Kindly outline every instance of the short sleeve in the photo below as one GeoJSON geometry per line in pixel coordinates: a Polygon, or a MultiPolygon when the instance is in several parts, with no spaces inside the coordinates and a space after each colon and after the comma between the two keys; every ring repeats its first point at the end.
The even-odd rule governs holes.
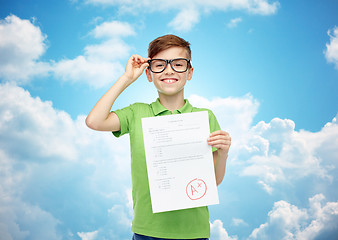
{"type": "MultiPolygon", "coordinates": [[[[221,129],[217,120],[215,116],[211,110],[208,110],[209,116],[210,134],[211,133],[213,132],[221,129]]],[[[217,150],[217,148],[213,147],[212,150],[213,152],[217,150]]]]}
{"type": "Polygon", "coordinates": [[[131,106],[125,107],[125,108],[113,111],[118,117],[120,121],[120,131],[118,131],[112,132],[115,137],[119,137],[125,134],[129,133],[129,129],[130,125],[132,120],[133,122],[133,105],[129,105],[131,106]]]}

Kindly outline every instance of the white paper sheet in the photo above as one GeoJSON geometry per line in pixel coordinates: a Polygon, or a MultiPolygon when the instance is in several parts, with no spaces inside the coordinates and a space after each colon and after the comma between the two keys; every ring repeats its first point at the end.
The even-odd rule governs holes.
{"type": "Polygon", "coordinates": [[[206,110],[201,112],[188,113],[145,118],[142,119],[142,124],[146,157],[148,176],[151,196],[152,208],[154,213],[197,207],[210,205],[219,203],[213,163],[212,148],[207,143],[207,138],[210,133],[208,115],[206,110]]]}

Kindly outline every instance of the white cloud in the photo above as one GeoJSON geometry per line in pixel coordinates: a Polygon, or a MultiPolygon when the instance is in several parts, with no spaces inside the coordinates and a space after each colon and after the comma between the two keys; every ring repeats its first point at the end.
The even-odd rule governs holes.
{"type": "Polygon", "coordinates": [[[111,83],[113,79],[119,78],[124,73],[124,68],[118,60],[124,59],[129,56],[130,48],[122,39],[122,37],[131,36],[135,35],[133,28],[127,23],[115,21],[110,22],[105,22],[95,27],[95,29],[89,34],[98,39],[104,39],[102,43],[86,46],[84,50],[84,55],[81,55],[73,59],[64,59],[54,64],[54,72],[56,77],[65,81],[80,82],[84,82],[96,88],[102,87],[111,83]]]}
{"type": "Polygon", "coordinates": [[[301,209],[285,201],[279,201],[275,203],[273,208],[268,215],[269,217],[267,222],[260,225],[260,227],[255,229],[250,236],[249,239],[261,239],[259,240],[269,239],[273,236],[277,236],[281,239],[295,239],[300,240],[325,239],[320,237],[323,234],[327,235],[331,233],[333,237],[338,231],[336,226],[338,218],[338,202],[327,202],[322,204],[325,198],[321,193],[309,199],[309,209],[301,209]]]}
{"type": "MultiPolygon", "coordinates": [[[[4,196],[0,200],[0,229],[6,239],[27,239],[27,235],[34,239],[64,239],[65,235],[72,234],[69,225],[73,226],[75,217],[77,225],[76,230],[84,228],[82,237],[89,237],[85,228],[88,221],[86,214],[90,215],[90,219],[97,219],[93,222],[104,220],[109,208],[116,204],[123,206],[115,210],[115,216],[122,215],[117,211],[122,210],[128,215],[130,211],[126,198],[119,196],[130,184],[130,176],[125,172],[130,172],[129,148],[128,139],[124,137],[118,140],[113,137],[111,133],[103,133],[92,131],[85,126],[84,116],[80,116],[74,121],[66,112],[55,110],[50,102],[45,102],[38,98],[31,97],[29,93],[20,87],[8,83],[0,85],[0,94],[2,98],[0,106],[0,195],[4,196]]],[[[110,229],[114,230],[114,236],[119,239],[120,234],[126,234],[126,230],[121,231],[117,225],[109,224],[110,229]]],[[[108,239],[110,233],[106,230],[108,239]]]]}
{"type": "Polygon", "coordinates": [[[237,218],[233,218],[232,221],[232,225],[237,227],[238,226],[248,226],[248,225],[243,219],[237,218]]]}
{"type": "Polygon", "coordinates": [[[33,204],[21,200],[19,196],[21,196],[25,185],[25,181],[30,174],[31,168],[23,165],[20,160],[18,161],[12,158],[8,152],[3,149],[1,144],[0,151],[0,201],[0,224],[1,240],[8,240],[41,239],[62,240],[61,236],[56,229],[61,222],[51,214],[35,204],[33,204]]]}
{"type": "Polygon", "coordinates": [[[74,160],[79,155],[73,143],[75,132],[73,121],[68,114],[62,111],[55,111],[52,107],[52,102],[44,102],[37,98],[32,98],[28,92],[12,84],[8,83],[0,86],[0,94],[2,97],[0,104],[0,140],[2,148],[8,152],[25,160],[38,161],[54,156],[58,156],[64,159],[74,160]]]}
{"type": "Polygon", "coordinates": [[[107,210],[108,216],[107,221],[103,224],[100,225],[99,229],[95,231],[95,239],[120,239],[129,240],[132,234],[130,230],[131,228],[132,218],[133,214],[129,209],[129,189],[124,196],[122,193],[122,199],[121,204],[114,204],[111,208],[107,210]]]}
{"type": "Polygon", "coordinates": [[[260,184],[267,193],[272,194],[273,190],[273,188],[269,185],[263,181],[261,180],[257,182],[259,183],[257,184],[260,184]]]}
{"type": "Polygon", "coordinates": [[[280,6],[280,2],[276,1],[270,4],[268,1],[264,0],[254,0],[250,1],[250,0],[247,2],[248,8],[247,6],[248,11],[254,14],[264,15],[268,15],[275,14],[277,10],[280,6]]]}
{"type": "Polygon", "coordinates": [[[328,34],[330,37],[330,43],[327,43],[326,45],[326,49],[324,52],[326,58],[328,62],[333,63],[338,70],[338,27],[334,27],[332,30],[328,30],[328,34]]]}
{"type": "Polygon", "coordinates": [[[195,24],[199,22],[199,13],[196,9],[190,8],[186,9],[183,9],[168,25],[174,29],[178,31],[189,31],[195,24]]]}
{"type": "Polygon", "coordinates": [[[228,235],[227,231],[226,230],[223,226],[223,222],[222,221],[217,219],[212,223],[210,223],[210,240],[236,240],[238,239],[237,236],[232,237],[228,235]]]}
{"type": "Polygon", "coordinates": [[[129,228],[131,227],[131,223],[132,221],[131,217],[125,210],[125,206],[123,205],[114,205],[110,210],[109,208],[108,212],[112,219],[114,219],[115,224],[119,224],[124,227],[129,228]]]}
{"type": "MultiPolygon", "coordinates": [[[[75,82],[79,83],[83,82],[93,87],[98,88],[105,86],[113,81],[113,80],[118,78],[123,72],[123,66],[118,62],[108,62],[91,60],[86,56],[79,56],[74,59],[65,59],[55,64],[54,69],[55,77],[65,81],[75,82]]],[[[95,58],[97,56],[92,56],[95,58]]]]}
{"type": "Polygon", "coordinates": [[[276,13],[280,5],[278,1],[270,3],[266,0],[244,0],[240,1],[236,0],[219,0],[201,1],[197,0],[183,1],[176,0],[170,1],[162,1],[164,0],[157,1],[157,4],[152,4],[152,2],[147,0],[138,1],[134,0],[125,1],[119,0],[84,0],[84,2],[88,4],[110,6],[118,6],[121,12],[135,13],[136,12],[159,12],[178,11],[178,14],[170,21],[169,26],[179,31],[188,31],[192,29],[192,27],[198,23],[200,18],[201,13],[209,13],[213,11],[244,10],[252,14],[265,15],[270,15],[276,13]]]}
{"type": "Polygon", "coordinates": [[[238,23],[242,22],[242,18],[233,18],[235,19],[231,19],[229,23],[227,25],[228,28],[233,28],[237,27],[238,23]]]}
{"type": "Polygon", "coordinates": [[[110,39],[113,38],[118,38],[123,37],[132,36],[136,34],[134,30],[131,26],[131,25],[125,22],[113,21],[109,22],[105,22],[95,27],[95,29],[90,33],[96,38],[106,38],[110,39]]]}
{"type": "Polygon", "coordinates": [[[78,232],[77,234],[81,239],[82,240],[95,240],[97,236],[98,232],[99,231],[94,231],[92,232],[78,232]]]}
{"type": "Polygon", "coordinates": [[[249,160],[245,162],[245,165],[242,171],[242,175],[247,176],[255,176],[259,179],[258,182],[268,193],[272,193],[272,185],[283,182],[290,183],[293,181],[298,180],[311,175],[319,178],[329,183],[331,182],[334,176],[332,171],[338,167],[335,158],[337,161],[337,146],[338,126],[334,121],[324,126],[322,130],[318,132],[298,131],[294,130],[295,125],[293,121],[286,119],[281,119],[275,118],[269,123],[260,122],[250,130],[251,136],[248,136],[246,145],[241,150],[242,154],[247,150],[246,156],[249,160]],[[319,150],[324,148],[328,149],[324,153],[319,150]]]}
{"type": "Polygon", "coordinates": [[[259,102],[255,99],[249,94],[245,95],[246,96],[236,98],[234,97],[220,98],[216,98],[212,100],[209,100],[203,97],[195,95],[190,96],[189,100],[193,106],[200,107],[204,107],[213,110],[222,129],[229,132],[232,138],[232,144],[230,152],[232,159],[237,157],[234,153],[238,153],[238,152],[242,147],[247,145],[246,139],[252,123],[253,117],[258,113],[259,102]]]}
{"type": "Polygon", "coordinates": [[[232,129],[231,134],[241,135],[245,133],[251,126],[253,118],[258,112],[259,102],[255,99],[249,93],[246,96],[239,97],[215,98],[211,100],[205,98],[197,95],[192,95],[188,98],[191,104],[197,107],[204,107],[212,109],[215,113],[220,124],[225,130],[232,129]],[[232,120],[236,118],[236,121],[232,120]],[[231,118],[228,117],[231,116],[231,118]]]}
{"type": "Polygon", "coordinates": [[[23,20],[13,15],[8,15],[5,19],[0,21],[0,77],[8,81],[15,81],[23,83],[28,81],[31,78],[38,75],[46,75],[50,69],[49,63],[39,62],[39,58],[44,54],[47,48],[46,43],[46,36],[41,31],[39,27],[34,25],[30,20],[23,20]]]}
{"type": "Polygon", "coordinates": [[[83,49],[84,53],[72,59],[63,59],[59,61],[52,60],[48,63],[39,60],[46,50],[46,43],[47,36],[42,33],[39,27],[35,26],[31,21],[21,19],[14,15],[10,15],[0,22],[0,78],[22,84],[26,83],[34,77],[44,77],[53,74],[55,78],[66,81],[81,83],[85,83],[96,88],[102,87],[109,84],[114,79],[116,79],[123,74],[124,68],[119,61],[128,57],[131,47],[121,38],[137,35],[130,24],[118,21],[104,22],[93,29],[89,35],[102,42],[96,44],[88,45],[83,49]]]}
{"type": "Polygon", "coordinates": [[[236,10],[245,10],[254,14],[266,15],[275,14],[280,5],[278,1],[270,3],[266,0],[245,0],[241,1],[235,0],[214,0],[206,1],[192,0],[184,2],[177,0],[169,1],[159,0],[157,5],[155,5],[150,2],[146,0],[137,1],[135,0],[130,0],[126,1],[120,0],[84,0],[88,4],[100,5],[113,6],[118,6],[124,9],[131,9],[147,7],[151,11],[162,11],[170,9],[178,10],[182,8],[182,6],[187,7],[191,7],[202,8],[206,10],[223,10],[223,11],[231,9],[236,10]]]}
{"type": "Polygon", "coordinates": [[[57,232],[57,227],[61,222],[58,220],[48,212],[42,210],[39,206],[35,206],[21,201],[15,198],[8,198],[6,199],[0,199],[0,224],[1,240],[8,240],[41,239],[60,240],[62,239],[61,235],[57,232]]]}
{"type": "Polygon", "coordinates": [[[88,60],[88,61],[99,62],[105,62],[109,63],[110,62],[114,63],[114,61],[128,57],[129,55],[130,48],[126,43],[119,39],[111,39],[99,44],[86,46],[84,50],[85,51],[85,55],[88,60]]]}

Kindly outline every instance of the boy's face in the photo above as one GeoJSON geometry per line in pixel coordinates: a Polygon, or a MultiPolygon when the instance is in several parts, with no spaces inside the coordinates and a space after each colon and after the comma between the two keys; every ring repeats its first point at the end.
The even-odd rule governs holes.
{"type": "MultiPolygon", "coordinates": [[[[193,68],[189,67],[187,71],[182,73],[177,72],[172,69],[170,64],[167,65],[164,71],[160,73],[154,73],[149,70],[151,69],[146,69],[146,74],[149,82],[153,82],[159,93],[165,95],[169,96],[173,96],[179,94],[183,94],[184,87],[186,83],[186,81],[191,79],[193,74],[193,68]]],[[[153,57],[153,59],[162,59],[169,60],[179,58],[187,58],[187,52],[185,48],[179,47],[172,47],[160,52],[153,57]]]]}

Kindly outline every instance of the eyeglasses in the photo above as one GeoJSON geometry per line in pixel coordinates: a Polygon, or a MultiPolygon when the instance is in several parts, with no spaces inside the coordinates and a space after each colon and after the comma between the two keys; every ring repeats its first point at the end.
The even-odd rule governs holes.
{"type": "Polygon", "coordinates": [[[191,65],[191,61],[188,59],[182,58],[178,58],[176,59],[167,60],[163,59],[154,59],[148,60],[149,66],[150,71],[154,73],[160,73],[164,71],[169,63],[172,69],[176,72],[181,73],[186,72],[191,65]]]}

